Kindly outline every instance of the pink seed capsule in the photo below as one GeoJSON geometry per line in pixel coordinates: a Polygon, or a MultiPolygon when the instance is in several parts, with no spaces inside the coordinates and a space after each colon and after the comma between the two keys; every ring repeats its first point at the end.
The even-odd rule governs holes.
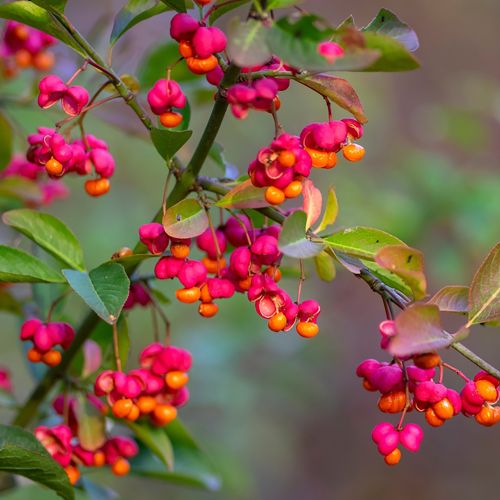
{"type": "Polygon", "coordinates": [[[197,261],[186,261],[180,270],[177,276],[179,280],[185,288],[191,288],[197,286],[201,284],[206,280],[207,276],[207,271],[205,267],[201,262],[197,261]]]}
{"type": "Polygon", "coordinates": [[[36,348],[40,351],[45,352],[50,350],[54,346],[54,342],[46,325],[43,325],[38,328],[33,337],[33,343],[36,348]]]}
{"type": "Polygon", "coordinates": [[[112,177],[115,169],[115,162],[113,157],[109,151],[102,149],[93,149],[89,155],[90,159],[94,166],[96,173],[100,175],[101,177],[108,178],[112,177]]]}
{"type": "Polygon", "coordinates": [[[142,243],[147,246],[150,253],[155,254],[159,254],[165,251],[168,246],[169,242],[169,237],[165,232],[163,226],[159,223],[149,223],[142,225],[139,229],[139,236],[142,243]]]}
{"type": "Polygon", "coordinates": [[[229,298],[233,296],[235,291],[235,286],[230,280],[222,278],[212,278],[207,281],[208,290],[212,298],[216,299],[221,298],[229,298]]]}
{"type": "Polygon", "coordinates": [[[401,430],[399,435],[401,444],[407,449],[412,452],[416,452],[420,448],[421,442],[423,438],[423,432],[421,427],[416,424],[409,423],[401,430]]]}
{"type": "Polygon", "coordinates": [[[84,88],[80,86],[74,86],[67,89],[62,98],[62,105],[63,109],[68,115],[72,116],[76,116],[80,114],[82,110],[87,104],[89,100],[89,96],[88,91],[84,88]]]}

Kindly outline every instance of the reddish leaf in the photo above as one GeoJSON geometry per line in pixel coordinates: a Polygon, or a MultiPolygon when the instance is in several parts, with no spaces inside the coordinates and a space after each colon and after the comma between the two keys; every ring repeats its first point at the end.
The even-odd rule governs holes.
{"type": "Polygon", "coordinates": [[[426,280],[424,272],[424,267],[423,254],[419,251],[413,248],[402,245],[390,245],[381,248],[375,257],[375,262],[382,267],[401,277],[406,284],[411,288],[415,299],[419,300],[426,295],[426,280]]]}
{"type": "Polygon", "coordinates": [[[437,292],[427,303],[437,305],[441,311],[445,312],[460,313],[466,314],[468,311],[468,301],[469,287],[461,286],[446,286],[437,292]]]}
{"type": "Polygon", "coordinates": [[[496,321],[500,319],[500,243],[498,243],[490,252],[481,265],[474,277],[470,288],[469,297],[469,318],[468,325],[496,321]]]}
{"type": "Polygon", "coordinates": [[[320,190],[314,186],[314,183],[310,179],[306,179],[303,183],[303,211],[307,214],[306,225],[306,231],[316,222],[321,214],[322,208],[322,195],[320,190]]]}
{"type": "Polygon", "coordinates": [[[102,361],[102,354],[100,346],[92,340],[86,340],[83,346],[83,350],[84,364],[82,371],[82,377],[84,378],[93,373],[97,371],[101,365],[102,361]]]}
{"type": "Polygon", "coordinates": [[[455,340],[450,334],[443,330],[440,322],[439,309],[436,305],[430,304],[413,304],[401,313],[396,319],[396,326],[397,334],[391,338],[388,350],[393,356],[403,357],[431,351],[449,346],[455,340]]]}
{"type": "Polygon", "coordinates": [[[355,90],[347,80],[327,74],[321,73],[304,78],[296,77],[296,81],[314,90],[324,96],[329,98],[339,106],[348,111],[361,123],[366,123],[367,119],[359,98],[355,90]]]}

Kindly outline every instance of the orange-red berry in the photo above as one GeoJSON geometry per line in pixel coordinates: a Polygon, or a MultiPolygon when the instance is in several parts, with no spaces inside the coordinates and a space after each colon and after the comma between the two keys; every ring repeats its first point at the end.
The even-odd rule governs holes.
{"type": "Polygon", "coordinates": [[[189,377],[187,373],[182,371],[171,371],[165,375],[165,381],[168,387],[175,390],[181,389],[183,387],[188,383],[189,377]]]}
{"type": "Polygon", "coordinates": [[[384,460],[387,465],[396,465],[400,462],[401,456],[401,451],[397,448],[383,458],[385,459],[384,460]]]}
{"type": "Polygon", "coordinates": [[[425,353],[413,356],[413,360],[414,364],[419,368],[424,369],[431,369],[437,367],[441,363],[441,359],[439,355],[435,352],[431,352],[429,353],[425,353]]]}
{"type": "Polygon", "coordinates": [[[317,324],[312,322],[299,322],[296,328],[299,335],[305,338],[310,338],[314,337],[318,334],[319,330],[319,328],[317,324]]]}
{"type": "Polygon", "coordinates": [[[80,473],[77,467],[73,466],[74,465],[69,465],[64,469],[66,473],[71,484],[73,485],[77,483],[80,477],[80,473]]]}
{"type": "Polygon", "coordinates": [[[181,244],[172,244],[170,248],[170,253],[171,251],[172,256],[178,259],[184,259],[188,257],[190,253],[190,249],[189,245],[181,244]]]}
{"type": "Polygon", "coordinates": [[[191,42],[187,41],[182,41],[179,43],[178,50],[182,57],[186,58],[190,58],[194,56],[194,51],[191,42]]]}
{"type": "Polygon", "coordinates": [[[295,198],[299,196],[302,192],[303,186],[301,181],[292,181],[284,190],[285,197],[288,198],[295,198]]]}
{"type": "Polygon", "coordinates": [[[109,191],[110,187],[110,181],[106,178],[102,178],[98,179],[93,179],[85,181],[85,190],[90,196],[97,197],[101,196],[105,194],[109,191]]]}
{"type": "Polygon", "coordinates": [[[433,409],[437,417],[443,420],[447,420],[453,417],[454,413],[454,408],[451,402],[446,398],[445,398],[440,401],[432,405],[432,409],[433,409]]]}
{"type": "Polygon", "coordinates": [[[216,315],[219,309],[217,304],[213,303],[203,303],[205,302],[201,303],[198,309],[199,314],[207,319],[216,315]]]}
{"type": "Polygon", "coordinates": [[[330,152],[328,153],[327,162],[324,168],[326,169],[330,169],[335,167],[337,163],[337,156],[335,152],[330,152]]]}
{"type": "Polygon", "coordinates": [[[201,287],[200,292],[200,299],[203,303],[207,304],[212,303],[213,299],[206,284],[205,284],[201,287]]]}
{"type": "Polygon", "coordinates": [[[160,425],[165,425],[171,422],[175,419],[177,415],[177,411],[175,407],[171,405],[165,404],[159,404],[154,408],[153,414],[155,421],[160,425]]]}
{"type": "Polygon", "coordinates": [[[268,203],[272,205],[278,205],[284,202],[285,200],[285,193],[280,189],[273,186],[270,186],[266,189],[265,194],[265,198],[268,203]]]}
{"type": "Polygon", "coordinates": [[[379,409],[383,412],[390,413],[397,413],[401,412],[405,408],[406,402],[406,395],[405,391],[396,391],[391,393],[383,394],[380,398],[378,404],[379,409]]]}
{"type": "Polygon", "coordinates": [[[141,413],[141,412],[138,406],[134,404],[133,405],[130,411],[126,417],[127,420],[132,421],[132,422],[137,420],[140,417],[141,413]]]}
{"type": "Polygon", "coordinates": [[[32,64],[34,68],[38,70],[43,72],[48,71],[54,66],[55,62],[55,57],[52,52],[44,51],[45,52],[40,52],[33,56],[32,60],[32,64]]]}
{"type": "Polygon", "coordinates": [[[438,427],[444,424],[445,420],[444,420],[437,416],[437,415],[432,407],[429,407],[425,412],[425,417],[428,424],[434,427],[438,427]]]}
{"type": "Polygon", "coordinates": [[[156,407],[157,403],[155,398],[151,396],[142,396],[138,398],[137,402],[137,406],[142,414],[147,414],[151,413],[154,409],[156,407]]]}
{"type": "Polygon", "coordinates": [[[176,296],[179,301],[183,303],[187,303],[188,304],[193,303],[199,300],[201,295],[200,288],[196,287],[191,287],[193,288],[180,289],[176,291],[176,296]]]}
{"type": "Polygon", "coordinates": [[[218,64],[218,59],[213,55],[208,56],[210,57],[204,58],[190,57],[186,58],[186,62],[188,67],[190,71],[196,74],[204,74],[209,72],[216,68],[218,64]]]}
{"type": "Polygon", "coordinates": [[[278,157],[278,161],[282,167],[289,168],[293,167],[296,161],[295,155],[292,151],[284,150],[280,152],[278,157]]]}
{"type": "Polygon", "coordinates": [[[162,114],[161,114],[159,118],[162,125],[167,128],[174,128],[180,125],[183,119],[183,115],[177,112],[167,112],[162,114]]]}
{"type": "Polygon", "coordinates": [[[220,271],[226,267],[226,261],[223,256],[222,258],[218,260],[216,259],[214,260],[207,257],[203,257],[202,262],[205,267],[206,268],[208,273],[212,274],[216,274],[220,271]]]}
{"type": "Polygon", "coordinates": [[[29,51],[25,49],[21,49],[17,51],[15,55],[15,59],[16,63],[19,68],[25,69],[31,66],[32,62],[32,56],[29,51]]]}
{"type": "Polygon", "coordinates": [[[63,172],[63,166],[59,161],[54,158],[51,158],[46,162],[45,167],[48,173],[53,176],[60,176],[63,172]]]}
{"type": "Polygon", "coordinates": [[[498,394],[497,389],[493,383],[488,380],[484,379],[480,379],[475,382],[476,389],[482,398],[486,401],[492,403],[496,402],[498,399],[498,394]]]}
{"type": "Polygon", "coordinates": [[[43,355],[43,354],[36,349],[35,348],[31,348],[27,353],[27,358],[29,361],[34,363],[41,362],[43,355]]]}
{"type": "Polygon", "coordinates": [[[282,331],[285,327],[287,323],[287,319],[284,313],[278,312],[271,317],[268,322],[268,326],[271,331],[277,332],[282,331]]]}
{"type": "Polygon", "coordinates": [[[491,426],[496,423],[495,412],[493,408],[488,405],[483,405],[479,413],[475,415],[476,422],[484,426],[491,426]]]}
{"type": "Polygon", "coordinates": [[[279,282],[281,280],[282,276],[281,270],[277,267],[275,267],[271,266],[266,269],[265,274],[272,278],[275,282],[279,282]]]}
{"type": "Polygon", "coordinates": [[[361,160],[365,155],[365,148],[358,144],[352,143],[343,147],[342,150],[344,158],[352,162],[356,162],[361,160]]]}
{"type": "Polygon", "coordinates": [[[99,467],[103,466],[106,462],[106,457],[104,452],[102,451],[96,451],[95,454],[94,452],[93,463],[95,467],[99,467]]]}
{"type": "Polygon", "coordinates": [[[59,365],[62,359],[62,355],[59,351],[55,350],[50,350],[42,356],[42,361],[47,365],[51,367],[55,367],[55,366],[59,365]]]}
{"type": "Polygon", "coordinates": [[[120,418],[126,418],[131,411],[134,405],[131,399],[120,399],[115,402],[112,407],[112,412],[115,417],[120,418]]]}
{"type": "Polygon", "coordinates": [[[312,162],[312,166],[316,168],[325,168],[328,164],[328,153],[324,151],[317,150],[312,148],[305,148],[306,152],[307,151],[311,158],[312,162]]]}
{"type": "Polygon", "coordinates": [[[130,470],[130,466],[129,462],[125,459],[124,458],[120,458],[112,465],[111,469],[113,473],[117,476],[124,476],[128,474],[130,470]]]}

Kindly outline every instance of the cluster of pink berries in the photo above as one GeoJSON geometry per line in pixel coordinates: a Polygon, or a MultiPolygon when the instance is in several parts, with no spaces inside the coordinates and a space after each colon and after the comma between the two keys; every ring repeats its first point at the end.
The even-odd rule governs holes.
{"type": "MultiPolygon", "coordinates": [[[[278,93],[287,90],[290,84],[289,79],[273,77],[264,77],[243,83],[238,83],[230,87],[227,92],[227,99],[234,116],[239,119],[243,119],[247,117],[250,109],[271,112],[274,106],[275,111],[279,110],[281,105],[278,93]]],[[[292,71],[291,67],[282,64],[279,59],[273,57],[270,62],[264,65],[243,69],[241,74],[260,71],[292,71]]],[[[222,71],[218,78],[215,74],[210,75],[209,82],[219,86],[222,76],[222,71]]]]}
{"type": "Polygon", "coordinates": [[[177,299],[184,303],[194,303],[200,300],[199,313],[205,317],[213,317],[218,311],[218,305],[213,301],[232,297],[235,292],[247,293],[248,299],[255,303],[257,313],[268,321],[269,328],[276,332],[290,330],[297,322],[297,330],[300,335],[307,338],[315,336],[318,332],[317,320],[320,312],[319,304],[313,300],[307,300],[299,304],[293,301],[289,294],[277,285],[281,275],[279,268],[282,256],[278,248],[278,239],[281,228],[276,225],[256,230],[246,216],[230,217],[225,224],[215,229],[209,228],[196,239],[196,244],[206,255],[200,260],[189,260],[191,240],[170,240],[160,223],[152,223],[141,226],[139,234],[141,240],[153,254],[160,254],[166,251],[170,242],[170,254],[161,256],[155,267],[155,276],[159,279],[178,279],[183,287],[176,292],[177,299]],[[232,248],[228,261],[224,258],[224,254],[231,244],[232,248]]]}
{"type": "Polygon", "coordinates": [[[79,115],[90,99],[88,92],[84,87],[78,86],[68,86],[62,79],[55,75],[48,75],[40,80],[39,85],[38,105],[43,109],[48,109],[60,101],[64,112],[70,116],[75,116],[79,115]]]}
{"type": "Polygon", "coordinates": [[[4,77],[14,77],[20,70],[32,67],[39,71],[47,71],[51,69],[54,64],[54,54],[47,49],[56,43],[56,39],[47,34],[16,21],[7,21],[5,27],[0,46],[0,66],[4,77]]]}
{"type": "Polygon", "coordinates": [[[94,387],[95,396],[101,397],[105,395],[115,417],[135,421],[143,416],[149,417],[152,423],[159,426],[167,425],[177,417],[177,408],[185,404],[189,398],[189,393],[186,385],[189,380],[188,372],[191,366],[191,356],[188,351],[174,346],[163,346],[157,342],[146,347],[139,356],[140,368],[125,372],[107,370],[98,375],[94,387]]]}
{"type": "Polygon", "coordinates": [[[46,169],[27,160],[20,155],[14,155],[9,164],[4,170],[0,172],[0,179],[4,179],[12,177],[15,178],[21,177],[36,182],[42,196],[26,199],[26,205],[34,207],[41,205],[48,205],[56,199],[65,198],[69,193],[68,189],[61,181],[53,179],[46,179],[44,175],[46,169]]]}
{"type": "MultiPolygon", "coordinates": [[[[125,436],[115,436],[107,438],[98,448],[90,450],[84,447],[78,439],[78,421],[76,407],[78,403],[74,398],[60,395],[55,399],[52,406],[57,414],[66,418],[68,423],[50,427],[40,426],[35,429],[35,436],[47,450],[53,458],[65,469],[71,484],[75,484],[80,476],[79,466],[90,467],[101,467],[109,464],[113,473],[118,476],[126,475],[130,469],[129,459],[138,454],[138,446],[134,440],[125,436]]],[[[91,395],[87,395],[88,402],[97,408],[102,414],[106,414],[107,408],[97,399],[91,395]]]]}
{"type": "Polygon", "coordinates": [[[172,110],[173,107],[181,109],[185,107],[186,103],[186,97],[178,83],[169,79],[161,79],[156,82],[151,90],[148,92],[147,99],[151,109],[154,114],[159,116],[160,122],[164,127],[171,128],[177,127],[182,121],[183,117],[180,113],[172,110]]]}
{"type": "Polygon", "coordinates": [[[106,142],[88,134],[82,139],[75,140],[68,144],[64,137],[51,128],[40,127],[37,133],[28,135],[29,147],[26,156],[27,160],[36,165],[44,167],[50,177],[60,177],[68,173],[75,173],[82,176],[91,174],[93,170],[100,178],[86,180],[85,189],[90,196],[99,196],[108,192],[110,188],[109,179],[114,175],[115,165],[113,157],[109,151],[106,142]]]}
{"type": "Polygon", "coordinates": [[[287,198],[294,198],[300,195],[302,191],[302,180],[310,175],[312,163],[309,155],[302,147],[298,137],[285,133],[274,139],[270,146],[259,150],[256,159],[248,166],[248,173],[253,184],[258,187],[266,187],[265,198],[270,204],[279,205],[287,198]]]}
{"type": "Polygon", "coordinates": [[[319,43],[317,47],[317,51],[320,55],[326,59],[329,64],[333,64],[336,60],[344,56],[344,49],[338,44],[334,42],[330,41],[325,41],[319,43]]]}
{"type": "MultiPolygon", "coordinates": [[[[426,423],[437,428],[460,413],[467,417],[473,417],[481,425],[490,426],[500,421],[500,406],[492,406],[499,401],[500,393],[500,381],[485,372],[478,372],[472,381],[457,369],[442,361],[436,352],[415,355],[411,359],[414,364],[408,365],[409,359],[398,359],[390,363],[369,359],[362,362],[356,370],[357,375],[363,379],[363,386],[366,390],[380,392],[378,407],[383,413],[403,413],[397,429],[387,422],[375,426],[372,437],[388,464],[393,465],[399,462],[401,454],[397,447],[400,443],[411,451],[417,451],[423,436],[422,430],[413,424],[410,431],[403,432],[403,420],[407,412],[414,410],[425,414],[426,423]],[[466,382],[460,393],[442,384],[443,372],[445,368],[457,374],[466,382]],[[439,380],[435,383],[436,368],[439,368],[439,380]]],[[[383,349],[387,348],[389,339],[395,334],[395,322],[389,320],[381,323],[379,328],[382,336],[381,345],[383,349]]]]}
{"type": "Polygon", "coordinates": [[[344,157],[348,160],[354,162],[361,160],[364,156],[365,152],[364,147],[352,142],[352,140],[361,138],[363,133],[363,127],[356,119],[343,119],[341,120],[332,120],[322,123],[312,123],[306,126],[302,131],[300,135],[300,141],[302,145],[311,157],[313,167],[330,169],[336,165],[337,161],[336,153],[342,150],[344,157]]]}
{"type": "Polygon", "coordinates": [[[225,50],[227,42],[225,34],[218,28],[213,26],[208,27],[188,14],[180,13],[175,15],[172,19],[170,27],[170,36],[179,43],[179,52],[185,59],[187,65],[191,72],[198,74],[205,74],[215,69],[218,65],[218,58],[214,55],[225,50]]]}
{"type": "Polygon", "coordinates": [[[61,351],[54,348],[59,346],[64,350],[69,348],[74,338],[75,333],[72,327],[68,323],[54,322],[43,323],[40,319],[33,318],[24,322],[21,328],[20,339],[23,341],[32,341],[33,347],[27,352],[27,358],[34,363],[41,362],[51,367],[56,366],[61,362],[62,356],[61,351]]]}

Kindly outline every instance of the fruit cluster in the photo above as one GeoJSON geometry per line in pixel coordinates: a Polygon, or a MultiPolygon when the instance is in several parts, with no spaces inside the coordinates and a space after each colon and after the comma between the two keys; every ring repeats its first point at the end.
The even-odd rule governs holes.
{"type": "Polygon", "coordinates": [[[255,160],[248,166],[248,173],[253,185],[260,187],[267,187],[265,194],[266,201],[274,206],[282,203],[288,198],[294,198],[300,195],[302,191],[302,180],[310,175],[312,163],[310,155],[303,148],[298,137],[284,133],[275,139],[268,147],[260,149],[255,160]]]}
{"type": "Polygon", "coordinates": [[[33,318],[24,322],[21,328],[20,339],[23,341],[32,341],[33,347],[27,352],[27,358],[32,362],[36,363],[41,362],[52,367],[57,366],[61,361],[62,357],[61,350],[55,349],[58,345],[63,350],[68,349],[74,339],[75,333],[73,329],[69,324],[60,322],[51,322],[43,323],[40,319],[33,318]]]}
{"type": "Polygon", "coordinates": [[[21,70],[31,67],[39,71],[47,71],[51,69],[54,64],[54,54],[47,49],[56,43],[56,39],[47,34],[16,21],[6,21],[4,32],[0,44],[0,66],[4,77],[14,77],[21,70]]]}
{"type": "Polygon", "coordinates": [[[306,126],[302,131],[300,135],[300,141],[302,145],[311,157],[313,167],[329,169],[335,167],[337,160],[337,154],[341,149],[345,158],[350,161],[355,162],[360,160],[364,157],[365,151],[363,147],[357,144],[352,142],[352,140],[361,138],[363,133],[363,127],[356,119],[343,119],[341,120],[330,120],[329,122],[317,123],[312,123],[306,126]]]}
{"type": "Polygon", "coordinates": [[[139,234],[141,240],[153,254],[163,254],[171,243],[169,255],[162,255],[155,266],[155,276],[159,279],[178,279],[183,287],[176,292],[177,299],[184,303],[194,303],[200,301],[199,312],[203,317],[213,317],[218,311],[217,299],[226,299],[232,297],[235,292],[246,293],[249,300],[255,303],[257,313],[268,321],[269,328],[276,332],[290,330],[297,322],[297,330],[300,335],[307,338],[315,336],[318,332],[317,319],[320,312],[319,303],[310,299],[298,304],[294,302],[288,293],[277,285],[281,275],[279,268],[282,256],[278,248],[278,239],[281,228],[275,225],[260,229],[255,229],[248,218],[243,215],[237,218],[231,217],[218,228],[209,227],[196,240],[197,247],[206,255],[200,260],[189,259],[191,240],[170,240],[161,223],[152,223],[141,226],[139,234]],[[223,256],[231,246],[231,250],[228,260],[223,256]]]}
{"type": "Polygon", "coordinates": [[[90,175],[94,170],[98,178],[86,180],[85,189],[90,196],[100,196],[108,192],[110,188],[110,183],[109,179],[113,176],[115,168],[115,162],[105,141],[98,139],[89,133],[82,139],[78,139],[68,143],[62,135],[50,128],[40,127],[37,133],[28,135],[29,146],[26,156],[27,160],[36,165],[44,167],[50,177],[61,177],[69,173],[74,173],[81,176],[90,175]]]}
{"type": "Polygon", "coordinates": [[[26,205],[34,207],[41,205],[49,205],[53,201],[60,198],[64,198],[68,196],[69,192],[67,188],[61,181],[54,179],[46,179],[45,172],[45,168],[31,162],[27,160],[20,155],[14,155],[5,169],[0,172],[0,179],[12,178],[22,178],[27,179],[36,183],[40,191],[40,196],[31,197],[26,199],[26,205]]]}
{"type": "Polygon", "coordinates": [[[212,26],[210,28],[199,22],[188,14],[180,13],[175,15],[172,19],[170,27],[170,36],[179,43],[179,52],[186,61],[189,70],[195,74],[205,74],[215,69],[218,65],[218,58],[214,55],[225,50],[227,42],[225,34],[219,28],[212,26]]]}
{"type": "Polygon", "coordinates": [[[55,75],[48,75],[40,80],[39,85],[38,105],[43,109],[48,109],[60,101],[62,108],[66,114],[73,117],[79,115],[84,107],[86,106],[89,100],[89,96],[88,92],[84,87],[78,86],[68,86],[62,79],[55,75]]]}
{"type": "MultiPolygon", "coordinates": [[[[437,353],[432,352],[415,355],[410,359],[394,359],[391,363],[370,359],[365,360],[357,367],[356,374],[363,379],[363,386],[366,390],[380,393],[378,404],[380,411],[393,414],[402,413],[398,427],[384,421],[375,427],[372,434],[373,439],[388,465],[398,464],[401,454],[397,447],[400,443],[410,451],[417,451],[423,436],[422,430],[413,423],[403,427],[403,423],[406,413],[413,410],[424,414],[426,422],[433,427],[439,427],[460,413],[467,417],[473,417],[481,425],[490,426],[500,422],[500,406],[493,406],[498,402],[500,395],[500,381],[485,372],[478,372],[473,380],[469,380],[462,372],[443,361],[437,353]],[[443,384],[443,374],[445,368],[461,376],[465,383],[460,393],[443,384]],[[433,379],[439,374],[437,382],[433,379]]],[[[381,323],[379,328],[382,335],[381,346],[384,350],[388,344],[388,339],[395,333],[395,324],[391,319],[381,323]]]]}
{"type": "Polygon", "coordinates": [[[127,372],[106,370],[98,375],[95,382],[94,389],[95,395],[99,397],[106,396],[107,402],[111,406],[113,415],[117,418],[135,421],[141,417],[149,417],[153,424],[159,426],[165,426],[177,417],[177,408],[185,404],[189,398],[189,393],[186,385],[189,379],[188,372],[191,366],[191,356],[188,351],[174,346],[163,346],[157,342],[146,347],[139,356],[140,368],[127,372]]]}
{"type": "MultiPolygon", "coordinates": [[[[75,485],[80,476],[79,466],[90,467],[101,467],[109,464],[113,473],[118,476],[126,475],[130,469],[129,459],[138,454],[138,446],[134,440],[125,436],[115,436],[107,438],[105,442],[95,450],[87,450],[80,442],[78,436],[78,426],[72,426],[64,424],[60,424],[51,427],[45,426],[38,426],[34,432],[35,436],[47,450],[50,454],[65,470],[71,483],[75,485]]],[[[61,408],[67,404],[69,415],[74,414],[75,399],[71,398],[65,403],[61,395],[54,403],[55,411],[60,414],[65,410],[61,408]]]]}
{"type": "Polygon", "coordinates": [[[151,109],[154,114],[159,116],[160,123],[167,128],[173,128],[178,126],[182,121],[183,117],[181,113],[172,110],[172,108],[184,108],[186,104],[186,97],[178,83],[170,79],[159,79],[154,85],[152,89],[148,92],[147,99],[151,109]]]}
{"type": "MultiPolygon", "coordinates": [[[[238,83],[230,87],[227,92],[227,99],[234,116],[239,119],[243,119],[247,117],[250,109],[262,111],[272,112],[274,106],[275,111],[279,110],[281,105],[278,93],[287,90],[290,84],[290,80],[285,78],[273,77],[263,77],[245,82],[238,83]]],[[[283,64],[279,59],[273,57],[270,62],[264,65],[248,68],[244,68],[242,72],[243,77],[246,73],[264,71],[289,71],[293,69],[283,64]]],[[[219,86],[223,74],[220,74],[218,79],[213,73],[210,77],[209,82],[219,86]]]]}

